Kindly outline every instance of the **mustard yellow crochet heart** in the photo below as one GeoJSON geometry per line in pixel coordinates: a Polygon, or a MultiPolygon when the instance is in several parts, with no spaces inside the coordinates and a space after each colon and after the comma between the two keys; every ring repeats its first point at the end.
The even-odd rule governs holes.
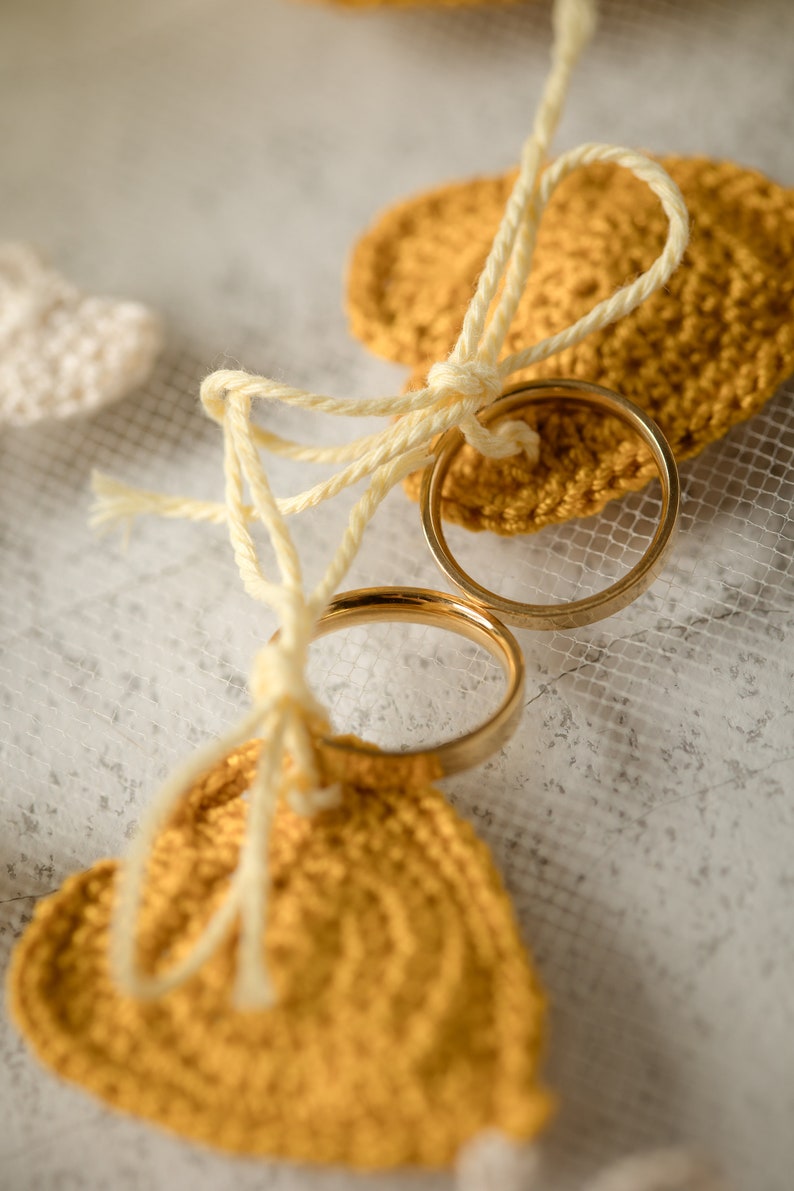
{"type": "MultiPolygon", "coordinates": [[[[692,237],[684,261],[667,286],[618,323],[520,374],[516,379],[573,377],[614,388],[650,412],[666,434],[679,461],[691,457],[759,409],[794,370],[794,193],[739,165],[700,158],[666,157],[660,161],[681,188],[692,218],[692,237]]],[[[374,352],[414,368],[413,384],[421,383],[429,366],[451,350],[516,175],[512,174],[449,185],[399,204],[383,214],[354,250],[349,277],[348,307],[352,331],[374,352]]],[[[597,512],[612,498],[640,488],[657,473],[648,453],[624,426],[593,413],[540,407],[524,417],[541,435],[541,461],[533,467],[523,455],[502,460],[486,459],[467,446],[459,453],[445,486],[444,515],[470,529],[488,529],[505,534],[532,532],[549,524],[597,512]]],[[[650,265],[663,244],[667,222],[653,194],[625,170],[600,163],[577,170],[555,191],[542,218],[532,273],[504,349],[512,354],[565,327],[650,265]]],[[[419,482],[412,476],[406,487],[416,497],[419,482]]]]}
{"type": "MultiPolygon", "coordinates": [[[[68,880],[59,892],[42,903],[14,955],[10,978],[12,1015],[44,1063],[116,1106],[188,1137],[232,1151],[362,1168],[449,1165],[464,1142],[491,1126],[518,1140],[533,1136],[549,1116],[552,1101],[536,1080],[544,1027],[544,1001],[519,936],[510,904],[485,847],[421,774],[414,783],[384,778],[382,755],[370,781],[360,763],[352,781],[345,752],[329,750],[323,761],[326,779],[343,781],[342,805],[308,820],[281,806],[271,837],[272,890],[265,947],[279,1002],[269,1010],[237,1011],[230,1003],[236,939],[230,938],[193,978],[157,1001],[138,1002],[120,994],[107,969],[108,933],[117,864],[107,860],[68,880]]],[[[191,789],[154,848],[139,926],[139,962],[150,972],[172,965],[189,947],[223,897],[238,860],[258,746],[254,741],[232,754],[191,789]]]]}

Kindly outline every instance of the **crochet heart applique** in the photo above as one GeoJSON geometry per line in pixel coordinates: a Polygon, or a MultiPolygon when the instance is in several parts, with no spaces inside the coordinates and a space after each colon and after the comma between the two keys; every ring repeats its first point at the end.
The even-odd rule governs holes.
{"type": "MultiPolygon", "coordinates": [[[[794,370],[794,193],[735,163],[668,156],[660,161],[682,190],[692,218],[692,238],[683,262],[667,285],[620,322],[516,376],[515,380],[567,376],[615,389],[648,411],[666,434],[679,461],[687,459],[758,411],[794,370]]],[[[349,276],[348,307],[352,332],[377,354],[413,367],[412,386],[422,382],[429,366],[452,347],[516,175],[508,174],[445,186],[404,202],[386,211],[355,247],[349,276]]],[[[468,445],[461,450],[446,481],[444,516],[473,530],[488,529],[503,534],[524,533],[600,510],[609,500],[644,486],[657,472],[647,451],[625,426],[585,410],[540,408],[522,415],[541,437],[540,461],[534,465],[522,454],[499,460],[481,457],[468,445]]],[[[650,264],[663,244],[667,223],[653,194],[624,169],[596,163],[576,171],[554,193],[541,221],[532,272],[505,345],[506,354],[514,353],[569,324],[650,264]]],[[[418,494],[417,477],[405,482],[412,497],[418,494]]]]}
{"type": "MultiPolygon", "coordinates": [[[[61,890],[41,903],[12,960],[10,991],[13,1016],[42,1061],[109,1103],[189,1137],[232,1151],[372,1169],[403,1165],[448,1166],[469,1140],[492,1128],[515,1140],[533,1137],[549,1116],[553,1100],[538,1084],[537,1069],[545,1025],[545,1002],[531,967],[507,896],[485,847],[422,773],[406,778],[406,764],[398,759],[399,781],[385,776],[383,756],[368,779],[366,758],[352,781],[343,753],[327,750],[325,777],[342,782],[342,803],[309,819],[280,804],[271,839],[272,887],[265,946],[278,998],[274,1008],[240,1011],[231,1004],[236,938],[232,935],[187,983],[152,1002],[122,995],[108,971],[108,941],[117,864],[106,860],[66,881],[61,890]]],[[[138,931],[138,960],[149,972],[168,967],[187,951],[225,895],[243,840],[248,804],[243,796],[252,779],[260,745],[253,742],[237,750],[195,784],[157,841],[149,867],[138,931]]]]}
{"type": "Polygon", "coordinates": [[[85,295],[46,263],[31,246],[20,243],[0,243],[0,424],[23,426],[48,418],[63,418],[94,410],[119,399],[146,381],[164,343],[158,318],[139,303],[85,295]]]}

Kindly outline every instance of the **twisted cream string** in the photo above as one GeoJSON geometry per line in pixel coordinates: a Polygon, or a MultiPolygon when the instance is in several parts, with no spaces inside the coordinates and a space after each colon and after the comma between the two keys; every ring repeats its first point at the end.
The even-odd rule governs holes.
{"type": "Polygon", "coordinates": [[[305,674],[307,652],[318,620],[358,551],[365,527],[390,489],[431,460],[435,437],[456,425],[479,452],[501,458],[523,449],[533,461],[538,455],[538,436],[523,422],[503,422],[492,431],[478,423],[476,412],[499,396],[509,375],[581,341],[585,336],[625,316],[667,280],[681,259],[688,237],[687,211],[678,187],[658,164],[631,149],[589,143],[562,155],[540,175],[575,62],[594,29],[596,0],[555,0],[552,64],[531,134],[523,149],[520,171],[457,342],[448,359],[432,366],[426,387],[414,393],[366,400],[338,399],[301,390],[240,371],[216,371],[201,386],[201,403],[224,432],[225,499],[222,504],[167,496],[130,488],[100,474],[94,477],[96,526],[131,520],[142,512],[226,524],[245,590],[278,613],[280,635],[255,657],[250,686],[254,706],[227,735],[199,752],[169,778],[154,799],[121,871],[111,938],[112,967],[123,990],[138,997],[158,996],[189,978],[207,960],[238,918],[241,926],[235,998],[239,1006],[260,1007],[273,1000],[262,952],[266,913],[268,836],[278,796],[286,796],[296,808],[308,814],[330,803],[335,792],[321,789],[313,745],[318,733],[329,730],[325,715],[308,686],[305,674]],[[499,356],[529,275],[539,220],[556,186],[574,169],[595,162],[611,162],[629,170],[657,194],[669,221],[664,249],[649,270],[559,333],[500,361],[499,356]],[[251,791],[246,838],[227,896],[190,952],[166,973],[148,977],[138,970],[135,941],[136,925],[148,857],[157,834],[188,786],[241,742],[258,734],[264,741],[251,791]],[[347,528],[322,580],[310,594],[304,591],[300,560],[285,519],[317,505],[363,479],[370,482],[349,517],[347,528]],[[337,416],[379,415],[400,420],[340,447],[301,445],[252,425],[250,408],[255,400],[272,401],[337,416]],[[333,476],[286,500],[273,496],[259,449],[300,461],[344,464],[333,476]],[[264,576],[249,528],[251,520],[264,524],[274,549],[280,582],[264,576]]]}

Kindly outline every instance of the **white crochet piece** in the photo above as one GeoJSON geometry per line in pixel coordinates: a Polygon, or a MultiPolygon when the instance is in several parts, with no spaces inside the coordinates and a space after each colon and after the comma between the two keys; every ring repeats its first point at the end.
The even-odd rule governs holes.
{"type": "Polygon", "coordinates": [[[86,295],[43,261],[34,248],[24,243],[9,242],[0,244],[0,424],[25,426],[46,418],[63,418],[97,409],[126,395],[147,380],[164,340],[159,319],[142,304],[86,295]]]}
{"type": "Polygon", "coordinates": [[[538,1190],[539,1152],[536,1146],[514,1141],[498,1130],[486,1130],[475,1137],[459,1153],[456,1168],[455,1191],[534,1191],[538,1190]]]}
{"type": "MultiPolygon", "coordinates": [[[[605,1168],[583,1187],[581,1191],[731,1191],[718,1169],[705,1157],[692,1150],[674,1147],[650,1151],[621,1159],[605,1168]]],[[[543,1191],[549,1185],[543,1174],[538,1147],[515,1141],[497,1130],[480,1133],[461,1152],[458,1159],[455,1191],[543,1191]]]]}

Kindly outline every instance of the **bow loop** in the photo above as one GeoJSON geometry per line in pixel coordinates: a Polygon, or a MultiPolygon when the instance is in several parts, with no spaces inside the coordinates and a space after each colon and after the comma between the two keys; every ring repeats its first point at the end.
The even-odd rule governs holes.
{"type": "Polygon", "coordinates": [[[515,419],[498,423],[493,429],[483,426],[474,414],[460,421],[460,429],[468,444],[484,456],[496,459],[507,458],[523,451],[531,465],[538,462],[540,451],[540,437],[536,431],[523,421],[515,419]]]}
{"type": "Polygon", "coordinates": [[[223,369],[214,371],[203,380],[200,389],[200,399],[205,410],[209,417],[217,423],[223,425],[226,409],[226,399],[229,391],[238,387],[242,377],[248,379],[247,374],[236,370],[223,369]]]}

